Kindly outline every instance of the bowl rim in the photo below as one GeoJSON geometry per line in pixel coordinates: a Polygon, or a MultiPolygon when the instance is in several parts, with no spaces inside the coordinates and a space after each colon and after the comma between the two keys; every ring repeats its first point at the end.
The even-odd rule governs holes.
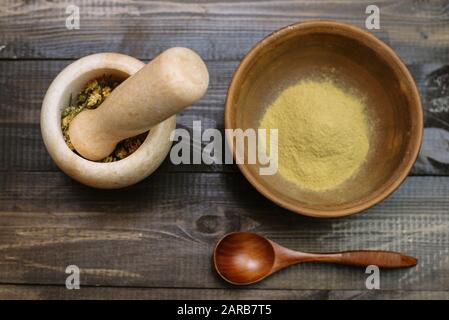
{"type": "Polygon", "coordinates": [[[381,51],[390,66],[395,65],[394,72],[399,71],[404,78],[404,82],[409,90],[409,106],[412,110],[412,114],[417,124],[412,130],[413,131],[409,148],[407,154],[407,163],[401,162],[399,169],[401,170],[394,180],[388,180],[385,187],[373,192],[375,195],[366,199],[366,201],[356,203],[352,206],[336,209],[318,209],[296,203],[283,199],[259,182],[257,175],[253,175],[246,163],[236,163],[239,169],[250,183],[264,196],[281,207],[302,215],[320,218],[334,218],[347,216],[359,213],[374,206],[385,199],[395,191],[405,180],[417,159],[421,145],[424,127],[422,104],[416,84],[405,64],[392,48],[369,32],[353,25],[331,20],[310,20],[289,25],[273,32],[256,43],[243,58],[235,70],[229,86],[226,98],[224,112],[224,125],[229,149],[230,147],[235,161],[236,154],[235,144],[229,144],[230,137],[227,133],[228,129],[232,129],[232,106],[234,98],[240,88],[238,84],[244,75],[244,70],[251,63],[253,59],[264,47],[289,34],[301,30],[319,28],[321,33],[327,31],[341,32],[350,37],[358,36],[358,40],[363,40],[363,45],[374,45],[377,52],[381,51]]]}

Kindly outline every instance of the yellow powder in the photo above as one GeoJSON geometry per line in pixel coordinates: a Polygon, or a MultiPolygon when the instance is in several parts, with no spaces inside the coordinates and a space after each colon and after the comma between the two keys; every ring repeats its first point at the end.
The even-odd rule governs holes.
{"type": "Polygon", "coordinates": [[[278,173],[287,180],[295,183],[301,187],[315,191],[325,191],[336,187],[351,177],[360,167],[364,161],[369,150],[368,127],[364,111],[364,105],[361,99],[345,92],[334,84],[331,80],[309,81],[303,80],[283,91],[268,108],[261,121],[260,127],[267,129],[278,129],[278,173]]]}

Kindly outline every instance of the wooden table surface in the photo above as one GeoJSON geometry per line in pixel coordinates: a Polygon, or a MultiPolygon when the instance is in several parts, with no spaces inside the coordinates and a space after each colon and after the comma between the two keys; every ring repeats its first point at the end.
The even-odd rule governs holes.
{"type": "Polygon", "coordinates": [[[407,181],[387,200],[362,214],[342,219],[324,220],[303,217],[284,210],[262,197],[245,179],[235,165],[172,165],[168,159],[153,175],[133,187],[114,191],[97,190],[79,184],[58,170],[46,151],[40,134],[39,119],[42,99],[50,83],[61,70],[73,61],[88,54],[107,51],[124,53],[148,61],[164,49],[174,46],[185,46],[194,49],[206,60],[211,78],[209,91],[202,100],[178,115],[177,126],[191,130],[193,120],[201,120],[203,127],[223,129],[223,107],[227,88],[233,71],[246,52],[262,37],[285,25],[316,18],[335,19],[364,27],[368,1],[205,1],[16,1],[0,0],[0,298],[263,298],[304,299],[449,298],[449,1],[375,1],[380,8],[381,29],[372,32],[396,50],[412,72],[421,93],[425,115],[425,135],[420,157],[407,181]],[[224,233],[238,230],[249,230],[263,234],[290,248],[308,251],[328,251],[358,249],[382,249],[406,252],[419,258],[420,264],[413,269],[380,272],[380,290],[367,290],[364,285],[367,275],[363,269],[318,264],[300,265],[281,272],[256,285],[243,288],[235,288],[222,282],[211,269],[211,252],[214,242],[224,233]],[[81,290],[67,290],[65,268],[73,263],[81,268],[81,290]],[[66,7],[72,3],[79,5],[81,12],[80,30],[66,30],[66,7]]]}

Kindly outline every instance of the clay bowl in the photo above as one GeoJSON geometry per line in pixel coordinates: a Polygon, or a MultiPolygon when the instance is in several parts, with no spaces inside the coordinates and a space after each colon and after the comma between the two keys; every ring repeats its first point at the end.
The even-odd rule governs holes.
{"type": "MultiPolygon", "coordinates": [[[[241,62],[234,74],[228,93],[225,108],[225,129],[258,129],[260,119],[268,106],[283,89],[314,73],[331,70],[345,87],[360,93],[364,96],[368,121],[372,127],[370,139],[370,147],[366,161],[354,176],[335,189],[319,193],[305,190],[285,180],[277,174],[269,175],[259,175],[260,163],[252,164],[238,164],[239,168],[252,185],[266,197],[281,206],[297,213],[317,217],[340,217],[360,212],[380,202],[393,192],[404,180],[415,162],[421,144],[423,127],[423,117],[419,94],[412,77],[403,63],[391,48],[366,31],[350,25],[329,21],[310,21],[289,26],[273,33],[254,46],[241,62]]],[[[231,146],[234,157],[246,154],[247,145],[239,151],[235,144],[231,146]]],[[[232,138],[227,134],[228,141],[232,138]]],[[[282,134],[281,127],[278,135],[282,134]]]]}
{"type": "Polygon", "coordinates": [[[59,168],[74,179],[89,186],[105,189],[112,189],[125,187],[138,182],[153,173],[160,165],[168,153],[171,146],[170,135],[176,126],[176,116],[173,116],[153,127],[142,144],[134,153],[119,161],[108,163],[95,162],[85,159],[69,149],[64,140],[61,128],[61,109],[69,104],[70,96],[75,97],[88,81],[100,77],[105,74],[123,80],[135,73],[143,67],[144,63],[132,57],[116,53],[99,53],[84,57],[72,63],[59,73],[48,89],[42,105],[41,116],[41,132],[46,147],[51,157],[59,168]]]}

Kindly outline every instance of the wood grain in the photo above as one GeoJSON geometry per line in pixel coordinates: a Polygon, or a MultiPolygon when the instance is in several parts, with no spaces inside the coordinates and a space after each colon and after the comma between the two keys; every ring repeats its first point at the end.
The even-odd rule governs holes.
{"type": "Polygon", "coordinates": [[[95,288],[91,287],[84,287],[79,290],[68,290],[62,286],[41,286],[29,285],[25,286],[17,285],[0,285],[0,299],[4,300],[31,299],[120,299],[168,299],[179,300],[204,299],[205,296],[209,299],[256,300],[271,299],[294,300],[322,300],[326,299],[333,300],[374,300],[378,299],[388,300],[407,299],[411,300],[432,299],[449,299],[449,293],[445,291],[407,291],[367,290],[362,291],[352,290],[282,290],[256,289],[240,289],[236,290],[218,289],[167,288],[136,288],[102,287],[95,288]]]}
{"type": "MultiPolygon", "coordinates": [[[[53,163],[44,147],[40,132],[39,121],[41,104],[46,90],[53,79],[71,60],[58,61],[50,60],[0,61],[0,66],[3,88],[0,92],[0,144],[7,152],[0,153],[0,171],[58,171],[57,167],[53,163]]],[[[423,102],[426,129],[424,135],[424,142],[419,159],[412,172],[417,175],[449,175],[449,159],[446,146],[449,142],[449,111],[435,109],[434,104],[442,96],[446,98],[445,85],[449,86],[449,69],[438,63],[408,65],[417,83],[423,102]],[[439,77],[434,77],[437,72],[439,77]]],[[[223,131],[223,107],[226,96],[227,88],[238,61],[207,61],[210,74],[210,87],[204,98],[177,115],[178,128],[184,128],[192,132],[193,121],[201,121],[203,129],[210,128],[215,128],[223,131]]],[[[224,165],[184,165],[176,166],[166,161],[160,170],[170,171],[219,172],[235,171],[236,167],[224,165]]]]}
{"type": "MultiPolygon", "coordinates": [[[[0,90],[0,144],[7,152],[0,153],[0,170],[35,171],[54,171],[58,170],[47,153],[41,137],[39,124],[41,104],[46,91],[51,82],[62,69],[73,61],[36,61],[0,61],[1,74],[4,89],[0,90]]],[[[212,128],[223,129],[223,106],[228,84],[233,71],[238,62],[208,62],[210,77],[210,88],[204,98],[176,116],[178,128],[186,128],[191,134],[193,121],[200,121],[203,129],[212,128]]],[[[236,171],[234,167],[230,166],[210,165],[186,165],[174,166],[167,160],[160,170],[205,172],[212,171],[236,171]]]]}
{"type": "MultiPolygon", "coordinates": [[[[21,1],[8,0],[0,7],[0,47],[0,57],[13,59],[34,58],[77,58],[94,52],[107,51],[121,52],[143,59],[150,59],[167,47],[178,46],[187,46],[201,53],[205,60],[239,60],[260,38],[283,26],[308,19],[336,19],[363,27],[366,19],[365,8],[373,2],[369,0],[343,2],[310,0],[306,1],[289,0],[285,1],[169,1],[91,1],[21,1]],[[68,16],[64,11],[69,4],[77,4],[80,9],[80,30],[66,30],[65,21],[68,16]]],[[[389,44],[409,63],[416,63],[448,61],[449,53],[447,49],[449,21],[447,17],[448,10],[446,1],[383,1],[375,2],[381,9],[381,30],[374,33],[389,44]]]]}
{"type": "MultiPolygon", "coordinates": [[[[18,173],[3,173],[0,188],[0,283],[64,284],[65,278],[64,268],[70,264],[77,264],[82,270],[82,283],[86,285],[136,286],[151,287],[228,288],[212,271],[211,252],[213,244],[223,233],[239,230],[249,230],[260,233],[287,247],[308,252],[326,252],[361,249],[400,251],[417,257],[421,263],[415,269],[383,271],[381,288],[391,290],[449,290],[449,265],[447,260],[449,244],[449,197],[449,177],[410,177],[401,188],[386,201],[363,214],[344,219],[320,220],[299,216],[281,209],[259,195],[240,174],[206,173],[157,173],[136,186],[116,192],[100,191],[79,185],[60,172],[18,173]]],[[[315,289],[364,290],[366,276],[363,269],[317,264],[297,266],[274,275],[254,287],[270,289],[315,289]]]]}

